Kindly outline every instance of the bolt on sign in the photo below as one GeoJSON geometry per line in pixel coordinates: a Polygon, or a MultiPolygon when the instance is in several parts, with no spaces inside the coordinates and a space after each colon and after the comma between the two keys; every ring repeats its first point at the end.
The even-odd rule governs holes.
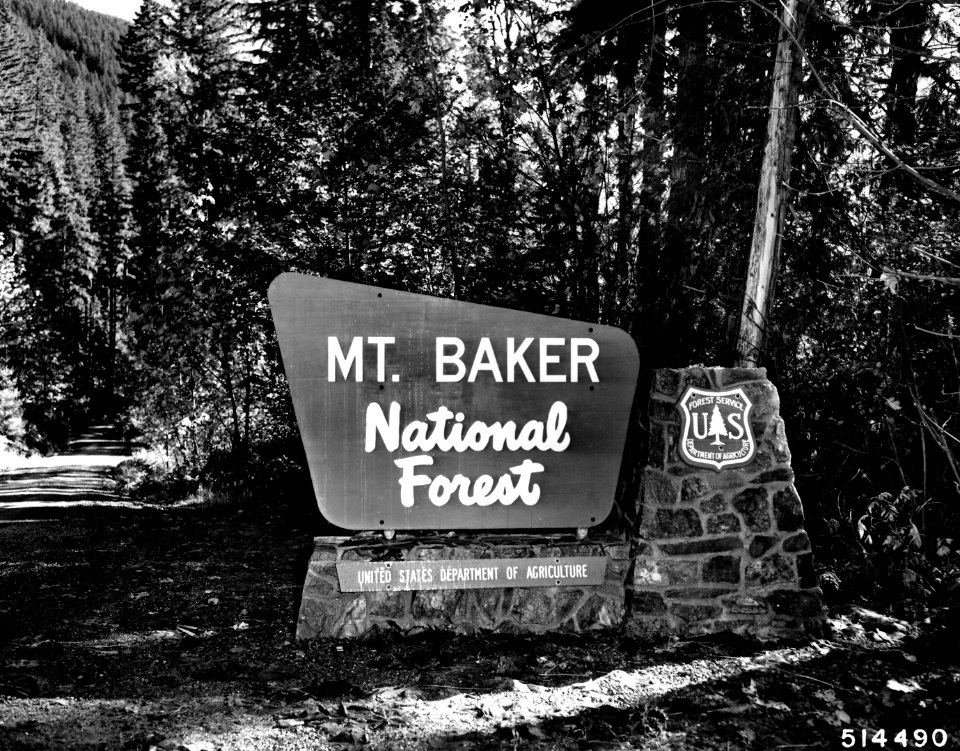
{"type": "Polygon", "coordinates": [[[331,522],[348,530],[589,528],[603,521],[612,507],[639,365],[635,343],[624,331],[610,327],[285,272],[270,284],[269,298],[294,407],[320,511],[331,522]]]}
{"type": "Polygon", "coordinates": [[[723,391],[710,391],[689,387],[681,398],[678,405],[682,414],[680,452],[685,463],[695,466],[712,468],[719,472],[724,468],[745,465],[752,460],[756,449],[756,445],[749,419],[753,405],[741,388],[723,391]]]}

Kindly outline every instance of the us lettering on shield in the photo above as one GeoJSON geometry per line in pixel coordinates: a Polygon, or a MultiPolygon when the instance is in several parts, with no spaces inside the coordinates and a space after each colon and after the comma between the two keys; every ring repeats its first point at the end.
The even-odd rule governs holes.
{"type": "Polygon", "coordinates": [[[711,391],[689,387],[679,401],[678,406],[682,415],[680,451],[682,459],[690,465],[710,468],[719,471],[727,467],[741,466],[750,462],[755,454],[756,446],[749,419],[753,405],[741,388],[723,391],[711,391]]]}

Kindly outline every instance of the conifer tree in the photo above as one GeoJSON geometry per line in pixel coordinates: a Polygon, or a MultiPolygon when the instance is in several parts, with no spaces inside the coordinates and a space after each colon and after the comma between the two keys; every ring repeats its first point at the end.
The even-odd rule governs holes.
{"type": "Polygon", "coordinates": [[[714,436],[715,440],[710,443],[719,447],[723,445],[723,441],[719,437],[729,435],[718,405],[715,405],[711,414],[710,424],[708,434],[714,436]]]}

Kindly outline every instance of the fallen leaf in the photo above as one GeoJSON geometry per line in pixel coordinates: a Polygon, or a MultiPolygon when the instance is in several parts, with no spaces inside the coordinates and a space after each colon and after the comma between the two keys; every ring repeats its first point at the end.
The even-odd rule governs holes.
{"type": "Polygon", "coordinates": [[[920,690],[920,686],[914,681],[908,681],[907,683],[903,683],[895,679],[889,679],[887,682],[886,687],[891,690],[906,693],[911,693],[915,691],[920,690]]]}

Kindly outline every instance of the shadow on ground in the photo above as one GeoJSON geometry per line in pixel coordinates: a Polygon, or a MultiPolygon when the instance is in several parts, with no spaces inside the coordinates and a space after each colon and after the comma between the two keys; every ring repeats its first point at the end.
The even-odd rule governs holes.
{"type": "Polygon", "coordinates": [[[382,633],[366,640],[299,643],[293,639],[297,603],[312,535],[280,491],[277,505],[235,505],[140,510],[99,507],[82,514],[68,508],[59,518],[30,524],[0,525],[0,749],[241,749],[248,751],[342,748],[700,749],[839,748],[842,729],[885,728],[889,739],[900,729],[945,729],[952,744],[958,731],[958,671],[947,659],[957,628],[947,619],[911,641],[908,627],[885,631],[839,619],[840,629],[829,639],[788,643],[760,642],[728,635],[650,644],[610,633],[527,636],[382,633]]]}

